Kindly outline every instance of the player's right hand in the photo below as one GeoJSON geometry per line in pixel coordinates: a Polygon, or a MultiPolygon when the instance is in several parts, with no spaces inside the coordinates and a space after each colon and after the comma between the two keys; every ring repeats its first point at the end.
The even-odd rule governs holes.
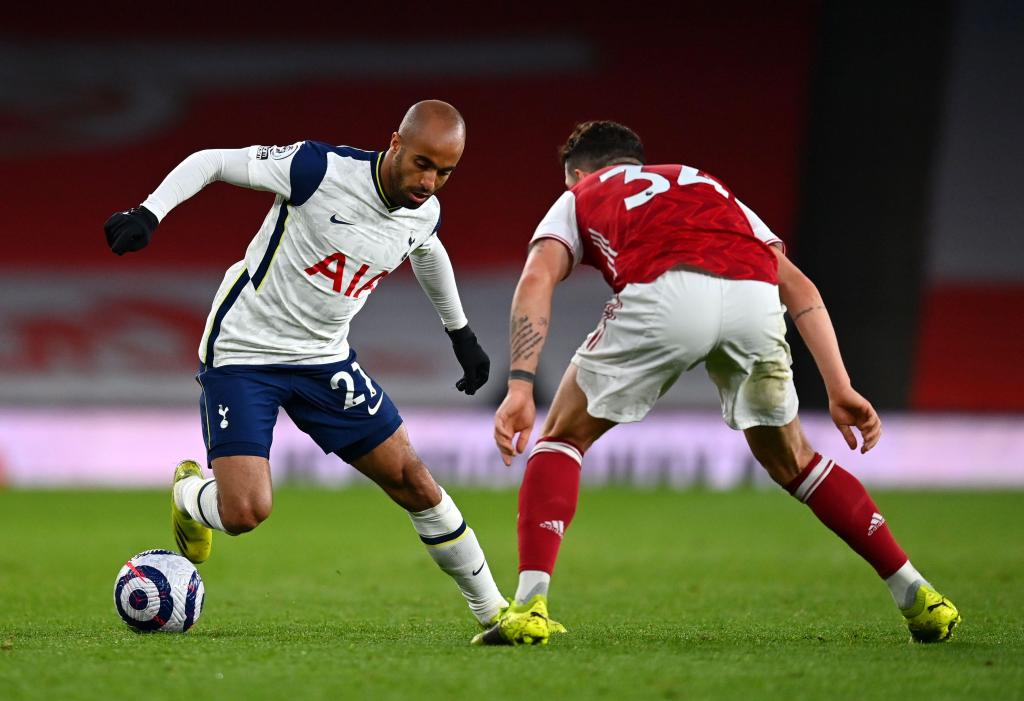
{"type": "Polygon", "coordinates": [[[108,245],[115,254],[119,255],[140,250],[149,244],[153,232],[159,223],[156,216],[145,207],[139,206],[126,211],[114,213],[104,224],[104,229],[108,245]]]}
{"type": "Polygon", "coordinates": [[[529,442],[536,416],[536,410],[532,394],[532,385],[529,385],[529,391],[517,391],[510,389],[495,415],[495,423],[494,438],[499,451],[506,466],[511,466],[513,457],[524,452],[529,442]]]}
{"type": "Polygon", "coordinates": [[[829,409],[832,419],[851,450],[857,449],[857,440],[852,428],[856,427],[861,435],[861,454],[866,453],[877,444],[881,436],[881,421],[875,410],[868,400],[851,388],[829,397],[829,409]]]}

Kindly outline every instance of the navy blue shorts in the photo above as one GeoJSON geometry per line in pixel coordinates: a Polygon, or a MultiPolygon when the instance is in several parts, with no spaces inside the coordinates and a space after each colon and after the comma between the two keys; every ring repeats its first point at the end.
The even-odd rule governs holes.
{"type": "Polygon", "coordinates": [[[299,428],[310,436],[325,453],[336,453],[348,463],[368,453],[392,435],[403,424],[397,408],[379,385],[361,368],[353,350],[345,361],[320,365],[233,365],[211,368],[202,365],[196,378],[201,387],[200,414],[209,461],[222,456],[249,455],[268,458],[279,407],[283,408],[299,428]]]}

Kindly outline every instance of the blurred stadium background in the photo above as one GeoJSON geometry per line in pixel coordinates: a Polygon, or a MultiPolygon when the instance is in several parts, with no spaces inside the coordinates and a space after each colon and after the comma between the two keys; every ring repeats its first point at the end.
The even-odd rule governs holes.
{"type": "MultiPolygon", "coordinates": [[[[443,239],[453,258],[467,314],[493,361],[492,380],[480,396],[467,398],[452,389],[459,371],[434,313],[407,268],[389,278],[354,324],[351,339],[364,364],[402,408],[420,453],[444,482],[497,486],[518,484],[519,471],[505,471],[491,445],[490,416],[503,391],[508,307],[532,229],[563,187],[556,151],[576,121],[606,117],[628,123],[644,138],[651,161],[690,163],[722,177],[787,243],[791,257],[818,283],[831,311],[855,385],[881,409],[887,434],[876,452],[846,460],[869,485],[1023,487],[1024,473],[1024,200],[1018,191],[1024,178],[1024,4],[960,0],[919,6],[805,2],[672,5],[672,10],[622,14],[553,3],[541,13],[519,4],[430,8],[383,18],[374,10],[349,4],[310,20],[211,5],[150,17],[135,7],[114,29],[109,14],[77,8],[55,20],[45,5],[26,6],[0,30],[0,484],[12,486],[164,486],[174,461],[204,454],[197,415],[196,350],[210,302],[225,268],[239,258],[272,198],[217,183],[169,215],[146,251],[117,259],[105,247],[101,225],[110,212],[138,204],[183,157],[202,148],[291,143],[306,138],[382,149],[409,104],[431,96],[455,103],[467,119],[470,139],[457,173],[443,192],[443,239]]],[[[764,481],[739,437],[720,424],[714,389],[699,370],[684,378],[643,425],[620,427],[594,449],[584,474],[591,483],[727,487],[764,481]]],[[[549,398],[573,349],[595,323],[608,292],[595,272],[581,269],[560,289],[538,389],[549,398]]],[[[339,485],[361,477],[334,458],[326,458],[282,417],[272,455],[276,479],[339,485]]],[[[825,396],[812,363],[794,333],[795,368],[809,432],[823,451],[846,453],[823,412],[825,396]]]]}

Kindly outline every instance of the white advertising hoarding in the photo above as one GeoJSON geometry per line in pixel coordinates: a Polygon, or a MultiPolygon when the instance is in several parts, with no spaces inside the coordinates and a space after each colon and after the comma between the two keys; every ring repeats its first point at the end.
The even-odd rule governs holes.
{"type": "MultiPolygon", "coordinates": [[[[204,462],[205,452],[196,409],[104,409],[0,409],[0,482],[16,488],[85,487],[143,488],[167,486],[174,464],[185,457],[204,462]]],[[[1024,488],[1024,416],[884,415],[884,435],[877,448],[865,455],[849,450],[826,416],[813,414],[803,418],[806,432],[816,449],[832,457],[869,485],[896,488],[1024,488]]],[[[753,461],[741,434],[728,429],[714,412],[657,411],[642,423],[619,426],[604,436],[584,457],[583,481],[592,486],[619,484],[647,487],[726,489],[771,483],[753,461]]],[[[500,460],[492,440],[492,415],[489,411],[413,410],[402,412],[415,449],[442,484],[499,488],[518,485],[526,461],[520,456],[509,469],[500,460]]],[[[281,413],[270,454],[275,483],[294,482],[338,487],[364,480],[361,475],[333,455],[326,456],[281,413]]]]}

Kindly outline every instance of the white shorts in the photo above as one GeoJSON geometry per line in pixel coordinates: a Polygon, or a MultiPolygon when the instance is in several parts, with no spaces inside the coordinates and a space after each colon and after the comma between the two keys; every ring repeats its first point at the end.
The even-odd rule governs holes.
{"type": "Polygon", "coordinates": [[[628,285],[607,303],[601,322],[578,349],[571,362],[577,366],[577,383],[588,399],[588,414],[621,423],[640,421],[683,372],[703,363],[719,392],[723,418],[730,427],[740,430],[756,426],[783,426],[797,415],[798,401],[792,378],[790,349],[785,339],[784,311],[777,286],[765,282],[726,279],[687,270],[669,270],[651,283],[628,285]]]}

